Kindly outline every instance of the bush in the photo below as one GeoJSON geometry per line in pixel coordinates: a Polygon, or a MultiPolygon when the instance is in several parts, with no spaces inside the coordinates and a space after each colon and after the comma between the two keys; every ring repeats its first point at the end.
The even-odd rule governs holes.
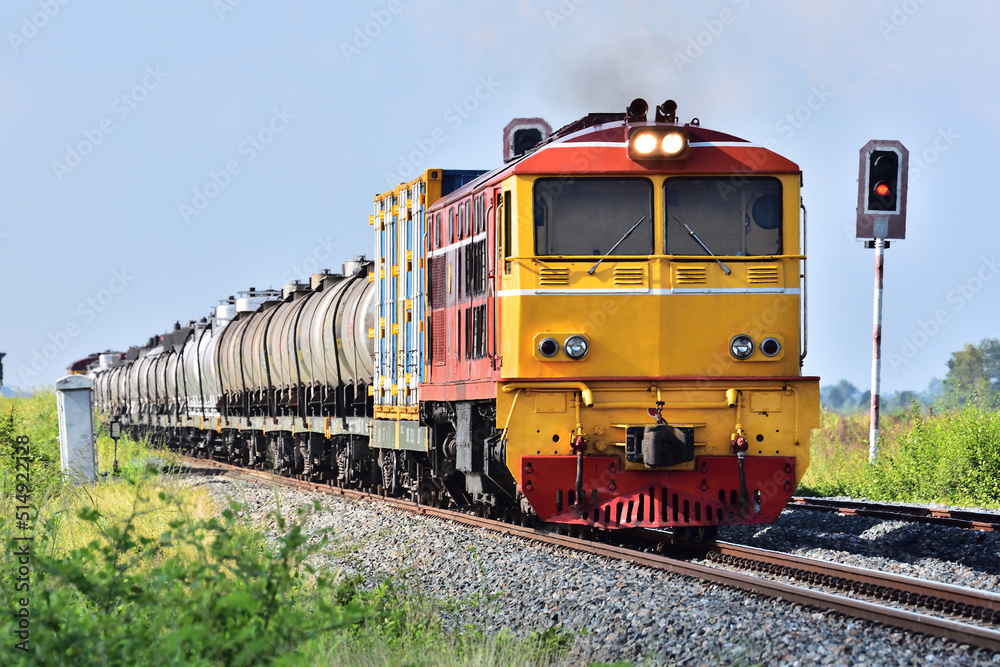
{"type": "MultiPolygon", "coordinates": [[[[240,507],[234,504],[218,518],[195,521],[176,519],[158,539],[137,534],[137,512],[116,523],[90,507],[79,510],[80,519],[93,525],[102,537],[63,556],[40,549],[33,557],[37,581],[31,587],[31,654],[16,650],[6,641],[0,656],[2,664],[255,665],[293,657],[303,642],[317,634],[357,622],[364,614],[358,603],[344,602],[341,587],[306,563],[306,559],[326,546],[325,535],[311,541],[298,521],[288,524],[276,514],[279,536],[272,550],[258,534],[240,528],[235,517],[240,507]],[[158,559],[168,549],[173,555],[158,559]]],[[[5,637],[12,637],[16,622],[6,614],[0,628],[5,637]]],[[[54,540],[51,523],[37,540],[54,540]]],[[[170,503],[172,499],[161,493],[160,502],[170,503]]]]}
{"type": "Polygon", "coordinates": [[[974,405],[968,405],[957,411],[949,410],[925,415],[916,406],[910,411],[884,417],[880,422],[879,456],[876,466],[868,465],[868,418],[861,416],[844,416],[824,411],[820,427],[813,435],[811,465],[804,478],[801,491],[818,495],[846,495],[881,500],[991,506],[1000,505],[1000,414],[974,405]]]}

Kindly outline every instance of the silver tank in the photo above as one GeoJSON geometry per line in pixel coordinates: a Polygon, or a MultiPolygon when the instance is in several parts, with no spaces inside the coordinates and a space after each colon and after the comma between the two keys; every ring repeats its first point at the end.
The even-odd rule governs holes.
{"type": "Polygon", "coordinates": [[[218,344],[223,333],[235,315],[235,306],[231,304],[224,304],[216,308],[211,332],[201,336],[198,351],[199,374],[201,379],[201,408],[207,416],[217,414],[218,409],[222,396],[217,353],[218,344]]]}
{"type": "Polygon", "coordinates": [[[241,342],[240,356],[244,375],[245,390],[252,394],[256,401],[261,402],[271,388],[270,371],[265,344],[267,330],[273,318],[277,313],[278,301],[270,301],[263,303],[261,312],[255,314],[253,318],[248,322],[246,330],[241,342]]]}
{"type": "Polygon", "coordinates": [[[268,331],[268,355],[272,362],[272,378],[277,389],[286,390],[299,386],[315,387],[364,382],[370,383],[373,372],[373,340],[368,338],[368,331],[373,325],[373,308],[374,286],[363,276],[352,278],[328,277],[323,281],[322,289],[281,305],[268,331]]]}
{"type": "Polygon", "coordinates": [[[258,404],[274,390],[280,403],[294,402],[299,387],[316,391],[345,384],[371,383],[374,370],[374,339],[368,334],[374,327],[374,286],[364,271],[371,263],[360,261],[345,265],[345,275],[320,275],[310,284],[287,285],[280,302],[277,292],[249,292],[247,298],[232,299],[216,308],[211,320],[193,324],[193,331],[183,340],[140,349],[137,358],[101,372],[99,399],[118,411],[157,413],[178,410],[214,416],[225,398],[233,408],[246,398],[258,404]]]}
{"type": "Polygon", "coordinates": [[[263,347],[254,347],[254,341],[262,336],[261,329],[269,319],[272,308],[276,303],[277,292],[265,290],[260,292],[252,288],[235,302],[235,319],[228,325],[218,341],[216,352],[220,372],[219,379],[222,393],[232,405],[248,392],[257,391],[267,386],[267,369],[264,364],[263,347]]]}
{"type": "Polygon", "coordinates": [[[140,356],[132,362],[128,372],[127,383],[127,399],[129,412],[135,414],[139,412],[141,404],[140,379],[142,368],[147,363],[144,359],[145,355],[145,351],[140,351],[140,356]]]}
{"type": "Polygon", "coordinates": [[[374,371],[374,339],[369,337],[369,329],[374,328],[374,284],[363,277],[353,280],[345,280],[342,284],[343,298],[333,299],[325,311],[321,327],[315,326],[310,332],[308,347],[324,349],[323,361],[329,384],[362,382],[370,384],[374,371]]]}

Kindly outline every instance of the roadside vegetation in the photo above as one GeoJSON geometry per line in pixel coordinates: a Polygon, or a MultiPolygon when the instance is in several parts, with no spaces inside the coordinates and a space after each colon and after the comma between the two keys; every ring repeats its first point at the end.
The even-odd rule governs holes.
{"type": "Polygon", "coordinates": [[[1000,340],[986,338],[978,345],[968,344],[951,355],[945,380],[932,380],[925,392],[897,392],[882,403],[878,459],[875,465],[869,465],[869,392],[862,393],[846,379],[821,389],[823,410],[820,428],[813,431],[811,445],[811,463],[798,492],[824,496],[842,495],[877,500],[923,502],[1000,508],[1000,340]]]}
{"type": "Polygon", "coordinates": [[[878,459],[875,465],[870,465],[868,448],[870,421],[867,415],[843,415],[827,410],[823,411],[820,428],[812,431],[811,462],[799,490],[801,494],[823,496],[846,496],[884,501],[922,502],[965,506],[1000,507],[1000,412],[973,405],[958,408],[942,406],[926,410],[915,404],[910,410],[881,416],[878,459]]]}
{"type": "MultiPolygon", "coordinates": [[[[286,664],[455,666],[460,665],[549,665],[563,656],[573,639],[558,628],[520,638],[505,633],[487,636],[477,628],[449,628],[443,619],[475,600],[440,600],[426,596],[402,578],[387,582],[367,582],[313,569],[314,555],[334,547],[336,535],[304,531],[306,509],[288,522],[275,514],[270,534],[240,518],[243,510],[238,504],[219,509],[204,490],[179,484],[159,473],[162,459],[125,435],[118,442],[119,475],[102,477],[95,485],[65,484],[60,471],[55,395],[44,391],[29,398],[0,398],[0,535],[5,547],[0,558],[0,593],[11,612],[0,616],[0,665],[243,665],[286,664]],[[30,488],[18,487],[18,437],[30,439],[30,488]],[[22,651],[17,645],[23,640],[22,601],[26,601],[29,635],[22,651]],[[32,537],[29,557],[18,556],[26,536],[32,537]],[[31,572],[24,587],[23,565],[31,572]]],[[[103,434],[98,439],[100,472],[109,473],[113,459],[113,442],[103,434]]]]}

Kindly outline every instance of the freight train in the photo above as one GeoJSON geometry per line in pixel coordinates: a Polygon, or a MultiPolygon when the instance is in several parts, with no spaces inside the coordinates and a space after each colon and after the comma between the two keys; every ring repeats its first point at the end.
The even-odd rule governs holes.
{"type": "Polygon", "coordinates": [[[139,434],[181,451],[347,487],[363,488],[528,520],[593,528],[663,527],[710,536],[721,525],[771,522],[786,505],[808,465],[810,429],[819,425],[818,378],[801,376],[805,339],[805,222],[799,166],[768,149],[679,118],[670,99],[650,111],[639,98],[622,113],[592,113],[555,131],[541,118],[515,119],[503,131],[503,164],[489,171],[433,169],[374,198],[372,254],[279,290],[250,289],[222,301],[212,314],[121,353],[103,354],[90,366],[97,407],[139,434]]]}

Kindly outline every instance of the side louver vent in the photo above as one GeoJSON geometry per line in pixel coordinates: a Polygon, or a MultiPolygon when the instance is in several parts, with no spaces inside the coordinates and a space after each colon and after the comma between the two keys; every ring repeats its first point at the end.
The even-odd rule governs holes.
{"type": "Polygon", "coordinates": [[[672,269],[673,275],[673,285],[690,285],[705,284],[706,280],[707,268],[705,265],[673,265],[672,269]]]}
{"type": "Polygon", "coordinates": [[[778,265],[775,264],[771,265],[751,265],[747,267],[747,281],[751,284],[769,284],[771,285],[780,283],[780,269],[778,265]]]}
{"type": "Polygon", "coordinates": [[[567,267],[557,268],[552,268],[542,267],[539,272],[538,281],[538,286],[557,286],[568,285],[569,270],[567,267]]]}
{"type": "Polygon", "coordinates": [[[616,266],[614,270],[614,284],[626,286],[643,286],[645,283],[644,269],[640,266],[635,267],[621,266],[616,266]]]}

